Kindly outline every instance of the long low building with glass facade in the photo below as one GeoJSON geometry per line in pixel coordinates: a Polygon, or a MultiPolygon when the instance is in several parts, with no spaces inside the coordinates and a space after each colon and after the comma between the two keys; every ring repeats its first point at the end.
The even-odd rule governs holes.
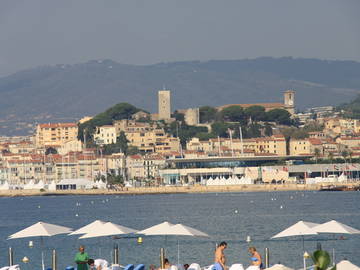
{"type": "Polygon", "coordinates": [[[184,158],[170,159],[166,161],[166,167],[160,170],[160,175],[166,185],[188,184],[204,184],[209,179],[213,179],[217,178],[228,179],[235,177],[245,177],[251,179],[255,182],[257,181],[268,182],[290,182],[301,181],[312,178],[324,178],[330,175],[336,176],[345,175],[349,178],[356,179],[360,178],[360,164],[305,164],[313,156],[258,156],[254,157],[216,157],[194,158],[184,158]]]}

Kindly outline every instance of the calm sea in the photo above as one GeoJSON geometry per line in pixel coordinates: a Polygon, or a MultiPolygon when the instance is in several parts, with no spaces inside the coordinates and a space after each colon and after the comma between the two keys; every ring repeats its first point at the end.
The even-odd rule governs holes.
{"type": "MultiPolygon", "coordinates": [[[[211,264],[215,244],[225,240],[229,243],[226,252],[229,264],[236,263],[249,264],[248,245],[245,241],[247,235],[262,254],[266,246],[270,249],[270,262],[273,264],[281,262],[289,266],[300,268],[302,264],[302,242],[296,238],[269,241],[272,236],[300,220],[322,223],[334,219],[353,227],[360,229],[360,192],[264,192],[262,193],[229,193],[110,196],[77,196],[0,198],[0,213],[1,217],[0,230],[1,239],[0,246],[0,266],[7,265],[7,250],[10,245],[15,250],[15,262],[21,264],[22,269],[40,269],[40,261],[41,247],[39,239],[25,239],[7,240],[8,236],[38,221],[42,221],[71,227],[76,229],[97,219],[109,221],[139,230],[166,221],[188,225],[210,234],[210,238],[199,238],[168,236],[144,237],[143,244],[139,245],[136,238],[113,239],[109,237],[79,240],[74,236],[59,235],[45,238],[44,245],[46,266],[50,268],[50,250],[55,247],[58,253],[59,269],[64,269],[69,265],[74,265],[73,260],[79,244],[84,244],[90,256],[94,258],[104,258],[111,261],[112,246],[116,242],[120,247],[120,263],[124,265],[130,263],[136,264],[141,263],[159,265],[159,248],[164,247],[171,262],[177,263],[177,248],[179,243],[181,263],[191,263],[196,262],[203,266],[211,264]],[[27,265],[20,262],[25,255],[31,260],[27,265]],[[28,246],[29,240],[34,240],[34,248],[28,246]]],[[[305,239],[305,247],[307,251],[314,251],[317,242],[321,242],[323,249],[331,251],[334,247],[337,260],[346,258],[360,266],[360,235],[346,235],[346,240],[334,240],[334,236],[322,235],[305,239]]]]}

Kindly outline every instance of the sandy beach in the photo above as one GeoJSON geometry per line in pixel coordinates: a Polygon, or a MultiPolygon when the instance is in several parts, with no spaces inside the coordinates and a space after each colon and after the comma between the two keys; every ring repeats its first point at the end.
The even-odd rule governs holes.
{"type": "MultiPolygon", "coordinates": [[[[24,190],[0,190],[0,197],[32,196],[51,196],[74,195],[129,195],[152,194],[161,194],[184,193],[203,193],[226,192],[259,192],[282,191],[314,191],[319,190],[325,185],[315,185],[293,184],[272,185],[268,184],[261,185],[246,185],[224,186],[182,186],[178,187],[174,186],[158,187],[149,187],[127,188],[118,191],[112,190],[102,190],[98,189],[86,190],[70,190],[66,191],[62,190],[54,191],[24,190]]],[[[352,183],[345,184],[339,184],[336,186],[345,186],[350,187],[357,186],[360,184],[352,183]]]]}

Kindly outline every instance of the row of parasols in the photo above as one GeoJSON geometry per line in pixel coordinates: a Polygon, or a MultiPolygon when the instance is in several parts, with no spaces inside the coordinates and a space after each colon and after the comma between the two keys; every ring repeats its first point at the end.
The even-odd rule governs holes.
{"type": "MultiPolygon", "coordinates": [[[[70,228],[62,226],[41,222],[36,223],[20,231],[9,236],[9,239],[32,237],[37,237],[52,236],[60,234],[81,235],[79,239],[120,235],[136,234],[143,235],[171,235],[184,236],[205,237],[209,237],[209,235],[194,228],[181,224],[173,224],[166,221],[148,228],[140,231],[110,222],[106,222],[99,220],[94,221],[74,231],[70,228]]],[[[304,236],[311,235],[316,235],[320,233],[341,234],[360,234],[360,230],[351,227],[334,220],[321,224],[302,221],[298,222],[272,237],[272,239],[285,237],[298,236],[302,236],[303,240],[303,249],[304,247],[304,236]]]]}
{"type": "Polygon", "coordinates": [[[209,237],[207,234],[191,227],[181,224],[173,224],[168,222],[164,222],[146,229],[140,231],[110,222],[106,222],[99,220],[95,220],[95,221],[74,231],[70,228],[43,222],[38,222],[20,231],[9,236],[9,239],[33,237],[53,236],[58,234],[81,235],[79,239],[99,237],[117,235],[132,234],[134,233],[144,235],[175,235],[196,236],[209,237]]]}
{"type": "MultiPolygon", "coordinates": [[[[106,222],[99,220],[95,220],[95,221],[74,231],[70,228],[62,226],[41,222],[36,223],[20,231],[9,236],[9,239],[32,237],[53,236],[58,234],[81,235],[79,239],[128,234],[134,233],[144,235],[177,235],[192,236],[209,237],[209,235],[203,232],[188,226],[181,224],[173,224],[166,221],[143,230],[138,230],[123,226],[110,222],[106,222]]],[[[314,235],[321,233],[342,234],[360,234],[360,230],[351,227],[334,220],[321,224],[302,221],[298,222],[272,237],[272,239],[284,237],[314,235]]]]}

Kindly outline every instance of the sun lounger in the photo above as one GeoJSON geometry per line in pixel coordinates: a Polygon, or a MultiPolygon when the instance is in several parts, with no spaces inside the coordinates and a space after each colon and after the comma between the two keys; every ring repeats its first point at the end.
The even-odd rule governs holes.
{"type": "Polygon", "coordinates": [[[124,270],[134,270],[134,265],[133,264],[129,264],[125,266],[124,270]]]}
{"type": "Polygon", "coordinates": [[[140,264],[138,265],[133,269],[136,270],[145,270],[145,265],[144,264],[140,264]]]}
{"type": "Polygon", "coordinates": [[[200,265],[196,263],[192,263],[192,265],[191,263],[188,269],[189,270],[201,270],[201,269],[200,265]]]}
{"type": "Polygon", "coordinates": [[[244,268],[242,264],[234,264],[228,269],[231,270],[244,270],[244,268]]]}

